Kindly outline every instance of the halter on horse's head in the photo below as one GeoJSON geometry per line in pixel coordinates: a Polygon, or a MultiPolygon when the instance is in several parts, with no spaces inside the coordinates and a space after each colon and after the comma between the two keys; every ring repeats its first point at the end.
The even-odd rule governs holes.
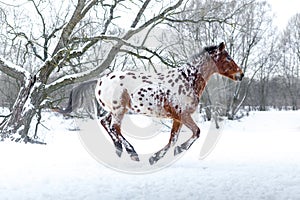
{"type": "Polygon", "coordinates": [[[237,81],[241,81],[244,76],[244,74],[243,72],[234,61],[225,49],[225,45],[222,41],[218,46],[213,46],[205,47],[205,49],[210,55],[214,61],[218,69],[218,73],[231,79],[237,81]]]}

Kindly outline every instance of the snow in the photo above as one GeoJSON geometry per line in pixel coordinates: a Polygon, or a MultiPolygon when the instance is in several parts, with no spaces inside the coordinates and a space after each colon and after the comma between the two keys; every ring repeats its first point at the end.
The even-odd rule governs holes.
{"type": "Polygon", "coordinates": [[[202,132],[200,138],[183,157],[174,164],[157,172],[146,174],[135,175],[118,172],[100,164],[85,150],[76,131],[70,131],[74,126],[73,121],[51,113],[47,113],[42,124],[52,131],[40,128],[45,135],[45,139],[48,145],[19,144],[8,142],[0,142],[0,199],[85,199],[89,200],[98,199],[217,199],[227,199],[231,200],[238,199],[300,199],[300,111],[270,111],[266,112],[251,112],[249,117],[245,117],[239,121],[227,121],[223,129],[222,134],[214,150],[203,160],[199,159],[200,149],[211,122],[199,123],[202,132]]]}
{"type": "Polygon", "coordinates": [[[17,73],[21,73],[25,75],[24,76],[27,78],[25,79],[29,79],[30,75],[30,73],[25,69],[20,66],[17,65],[7,60],[0,55],[0,61],[2,61],[4,65],[5,65],[10,68],[15,70],[17,73]]]}

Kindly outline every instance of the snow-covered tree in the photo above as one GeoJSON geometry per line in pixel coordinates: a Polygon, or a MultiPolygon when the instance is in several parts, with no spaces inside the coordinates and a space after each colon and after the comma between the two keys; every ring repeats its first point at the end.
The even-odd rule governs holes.
{"type": "Polygon", "coordinates": [[[145,30],[156,26],[163,22],[166,17],[170,15],[181,6],[183,0],[172,1],[168,2],[146,0],[142,1],[122,0],[93,0],[61,1],[57,2],[30,0],[16,5],[2,4],[0,21],[3,25],[1,35],[11,42],[10,54],[5,53],[1,48],[0,65],[0,71],[11,77],[20,84],[20,88],[10,113],[1,124],[0,129],[2,140],[8,139],[13,141],[36,142],[29,134],[29,128],[39,126],[41,115],[41,109],[52,108],[52,102],[49,95],[65,86],[94,78],[111,65],[115,58],[121,53],[125,53],[149,59],[153,57],[140,56],[140,52],[144,51],[157,57],[160,55],[142,44],[134,42],[133,37],[145,30]],[[22,50],[18,54],[13,50],[16,44],[21,44],[22,50]],[[32,124],[32,119],[36,117],[36,125],[32,124]]]}

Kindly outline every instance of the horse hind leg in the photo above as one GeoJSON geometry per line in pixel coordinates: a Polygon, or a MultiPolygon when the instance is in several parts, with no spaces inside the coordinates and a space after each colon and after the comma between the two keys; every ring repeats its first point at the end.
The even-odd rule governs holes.
{"type": "Polygon", "coordinates": [[[193,120],[191,116],[188,116],[183,122],[191,131],[192,129],[193,135],[188,140],[179,146],[175,147],[174,151],[174,155],[180,154],[182,152],[188,150],[193,143],[199,138],[200,134],[200,130],[196,123],[193,120]]]}
{"type": "Polygon", "coordinates": [[[119,140],[115,132],[112,128],[111,126],[112,118],[112,113],[107,114],[101,121],[100,120],[102,126],[103,126],[111,138],[114,144],[116,150],[116,154],[120,157],[121,157],[123,150],[121,141],[119,140]]]}
{"type": "Polygon", "coordinates": [[[121,123],[124,116],[127,110],[126,107],[129,103],[129,97],[127,93],[128,92],[123,92],[122,97],[123,100],[121,105],[115,105],[115,109],[113,111],[113,119],[112,128],[113,128],[115,133],[119,140],[120,141],[121,141],[125,148],[127,152],[130,156],[132,160],[137,161],[139,161],[139,157],[134,148],[124,137],[121,132],[121,123]]]}
{"type": "Polygon", "coordinates": [[[178,134],[182,126],[182,124],[181,122],[174,119],[169,140],[168,144],[163,148],[159,151],[155,153],[152,157],[149,158],[149,163],[152,165],[158,161],[160,159],[165,156],[165,155],[171,146],[172,146],[176,143],[178,136],[178,134]]]}
{"type": "Polygon", "coordinates": [[[132,160],[137,161],[139,161],[139,157],[134,148],[124,137],[121,133],[121,128],[120,130],[121,124],[119,123],[115,123],[114,122],[113,127],[119,139],[125,147],[125,148],[127,152],[130,156],[132,160]]]}

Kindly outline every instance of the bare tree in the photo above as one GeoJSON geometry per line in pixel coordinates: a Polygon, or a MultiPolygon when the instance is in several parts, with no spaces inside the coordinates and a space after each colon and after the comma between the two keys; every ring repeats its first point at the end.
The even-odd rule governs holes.
{"type": "MultiPolygon", "coordinates": [[[[22,41],[24,50],[23,56],[25,63],[20,62],[12,64],[16,60],[11,56],[11,62],[2,56],[0,58],[0,71],[1,71],[21,83],[21,87],[16,98],[9,117],[2,122],[0,127],[2,140],[7,139],[15,141],[36,142],[28,133],[31,126],[32,119],[36,116],[39,125],[41,116],[41,110],[52,107],[52,103],[48,96],[52,93],[65,86],[97,77],[103,70],[110,66],[118,54],[121,52],[136,56],[140,56],[140,51],[147,52],[147,55],[151,54],[160,59],[160,54],[140,44],[131,43],[131,38],[149,27],[160,24],[182,5],[183,0],[178,0],[169,5],[164,4],[154,1],[147,0],[143,2],[139,1],[123,0],[103,1],[105,0],[78,0],[76,3],[71,1],[63,1],[69,4],[62,3],[61,8],[57,10],[51,6],[51,1],[42,1],[30,0],[26,5],[26,7],[30,6],[38,19],[37,26],[30,29],[30,23],[23,25],[23,29],[15,26],[10,21],[8,12],[2,11],[5,19],[4,20],[8,29],[7,35],[11,36],[13,41],[22,41]],[[127,29],[121,29],[116,25],[118,20],[122,20],[128,22],[128,17],[122,18],[120,9],[124,9],[128,12],[131,9],[130,13],[134,13],[127,29]],[[105,52],[98,58],[92,57],[97,65],[91,65],[90,68],[84,67],[84,62],[89,62],[91,58],[85,55],[90,55],[93,48],[97,48],[99,52],[105,52]],[[155,4],[159,4],[160,8],[159,12],[155,11],[148,17],[144,12],[155,4]],[[30,56],[38,61],[30,63],[35,66],[28,66],[27,60],[30,56]],[[47,8],[52,9],[50,13],[56,13],[54,18],[46,14],[47,8]]],[[[24,4],[17,7],[8,8],[15,11],[18,7],[22,9],[24,4]]]]}
{"type": "Polygon", "coordinates": [[[298,107],[298,102],[300,98],[300,75],[299,77],[300,69],[299,67],[300,63],[300,41],[299,43],[300,37],[300,14],[298,13],[289,20],[288,24],[283,33],[281,41],[282,52],[282,58],[280,65],[281,67],[280,72],[285,81],[284,82],[285,88],[288,93],[291,100],[292,109],[297,111],[298,107]]]}

